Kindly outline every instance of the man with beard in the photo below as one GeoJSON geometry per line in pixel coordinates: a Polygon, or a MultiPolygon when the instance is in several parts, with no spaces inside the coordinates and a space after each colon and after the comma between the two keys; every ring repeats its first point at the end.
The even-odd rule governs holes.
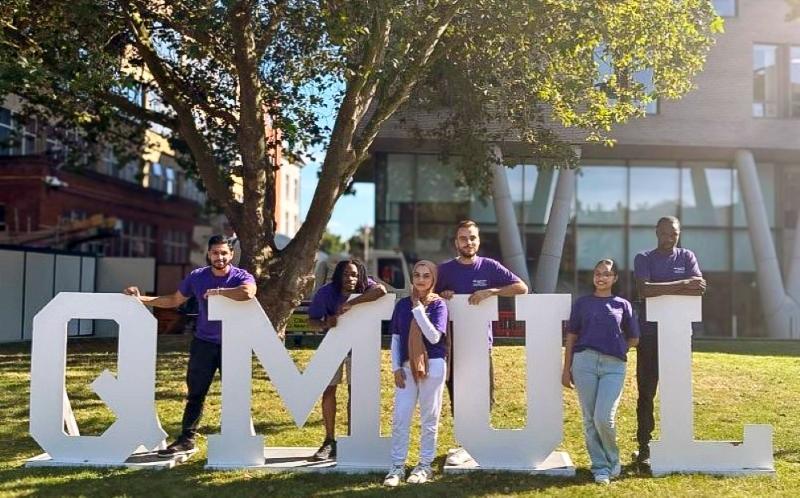
{"type": "Polygon", "coordinates": [[[159,457],[167,458],[195,452],[197,431],[203,410],[204,401],[217,370],[221,370],[221,322],[208,320],[208,296],[219,295],[238,301],[244,301],[254,298],[256,291],[256,284],[253,276],[245,270],[232,265],[234,254],[231,241],[222,235],[213,235],[208,242],[207,259],[210,265],[192,271],[182,282],[174,294],[156,297],[142,296],[137,287],[129,287],[124,290],[125,294],[136,297],[147,306],[163,308],[176,308],[193,296],[197,299],[199,310],[195,335],[191,343],[186,380],[188,389],[187,399],[182,420],[182,431],[180,437],[166,448],[158,452],[159,457]]]}
{"type": "MultiPolygon", "coordinates": [[[[477,253],[480,247],[480,237],[477,223],[471,220],[465,220],[458,223],[455,240],[455,246],[459,254],[457,258],[439,264],[436,291],[443,299],[450,299],[456,294],[470,294],[468,303],[475,305],[492,296],[502,296],[506,297],[528,293],[528,287],[521,279],[494,259],[478,256],[477,253]]],[[[471,457],[463,448],[459,448],[448,456],[447,465],[459,465],[467,462],[471,457]]],[[[494,376],[491,352],[493,339],[491,323],[487,323],[490,367],[490,399],[494,400],[494,376]]],[[[453,373],[446,383],[451,402],[451,409],[454,413],[453,384],[453,373]]],[[[451,345],[456,338],[450,335],[451,345]]],[[[454,372],[451,359],[450,372],[454,372]]]]}
{"type": "MultiPolygon", "coordinates": [[[[358,304],[374,301],[386,294],[385,287],[368,278],[366,269],[361,261],[354,259],[339,261],[334,270],[331,282],[321,287],[315,295],[308,310],[310,327],[325,331],[336,326],[340,316],[358,304]],[[351,299],[352,294],[361,294],[351,299]]],[[[325,430],[325,440],[316,453],[312,456],[312,460],[319,461],[334,459],[336,455],[335,424],[337,407],[336,402],[337,385],[343,383],[345,366],[347,366],[349,383],[349,366],[350,356],[347,360],[342,364],[323,393],[322,400],[322,413],[325,430]]]]}
{"type": "Polygon", "coordinates": [[[650,452],[649,445],[654,427],[654,400],[659,380],[657,323],[647,321],[645,311],[645,298],[665,295],[690,295],[699,296],[705,294],[706,284],[694,253],[687,249],[677,247],[680,235],[680,221],[672,215],[659,219],[656,226],[657,248],[637,254],[634,260],[634,275],[636,280],[638,295],[637,303],[641,333],[637,356],[637,385],[638,389],[637,410],[637,438],[639,451],[634,454],[635,461],[642,470],[649,470],[650,462],[650,452]]]}

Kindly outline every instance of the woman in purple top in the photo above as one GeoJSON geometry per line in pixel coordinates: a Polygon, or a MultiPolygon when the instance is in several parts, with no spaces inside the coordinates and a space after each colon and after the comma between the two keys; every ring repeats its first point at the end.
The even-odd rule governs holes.
{"type": "Polygon", "coordinates": [[[582,412],[586,445],[591,461],[591,469],[596,483],[607,484],[620,473],[619,451],[616,440],[615,416],[623,388],[626,366],[626,355],[628,348],[638,345],[639,329],[629,301],[612,294],[612,288],[618,277],[616,264],[611,259],[603,259],[596,264],[593,275],[594,293],[577,299],[573,306],[566,340],[565,359],[562,376],[562,384],[568,388],[576,387],[582,412]]]}
{"type": "Polygon", "coordinates": [[[422,259],[414,267],[412,277],[412,296],[397,301],[391,322],[392,341],[391,346],[392,366],[396,388],[392,430],[391,468],[384,480],[385,486],[397,486],[405,475],[405,463],[408,450],[410,426],[415,406],[419,400],[421,428],[420,461],[409,476],[407,483],[424,483],[431,479],[433,472],[431,466],[435,456],[440,414],[447,367],[446,361],[447,349],[445,334],[448,318],[447,308],[444,300],[434,293],[437,271],[436,264],[422,259]]]}

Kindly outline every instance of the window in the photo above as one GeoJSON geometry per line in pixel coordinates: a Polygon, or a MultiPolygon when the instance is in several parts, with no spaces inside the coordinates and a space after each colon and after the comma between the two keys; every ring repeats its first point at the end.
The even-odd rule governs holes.
{"type": "Polygon", "coordinates": [[[181,264],[188,262],[188,244],[189,236],[186,232],[171,230],[167,230],[164,238],[162,242],[163,246],[164,263],[181,264]]]}
{"type": "Polygon", "coordinates": [[[719,16],[724,17],[737,17],[737,0],[713,0],[713,5],[716,12],[719,16]]]}
{"type": "MultiPolygon", "coordinates": [[[[615,70],[611,54],[607,53],[603,43],[594,50],[594,60],[598,70],[598,77],[594,84],[599,88],[603,88],[611,77],[615,70]]],[[[653,80],[653,70],[649,68],[634,72],[633,77],[633,81],[643,86],[644,92],[651,96],[655,92],[655,88],[653,80]]],[[[657,97],[653,99],[643,106],[646,114],[651,115],[658,114],[659,110],[657,97]]],[[[613,102],[613,95],[609,95],[611,101],[613,102]]]]}
{"type": "Polygon", "coordinates": [[[790,68],[789,66],[790,80],[789,88],[790,94],[790,116],[794,118],[800,118],[800,46],[794,46],[790,48],[790,68]]]}
{"type": "MultiPolygon", "coordinates": [[[[299,203],[300,191],[300,187],[299,178],[295,178],[294,183],[294,195],[295,193],[294,200],[299,203]]],[[[800,105],[800,93],[798,96],[798,105],[800,105]]]]}
{"type": "Polygon", "coordinates": [[[778,117],[778,88],[777,65],[777,51],[778,47],[775,45],[756,44],[753,48],[753,117],[778,117]]]}
{"type": "MultiPolygon", "coordinates": [[[[634,75],[634,81],[642,85],[648,94],[652,94],[655,90],[653,79],[653,70],[648,68],[644,70],[635,72],[634,75]]],[[[644,106],[645,113],[650,115],[659,114],[658,99],[654,98],[646,104],[644,106]]]]}
{"type": "Polygon", "coordinates": [[[627,188],[627,168],[623,166],[605,166],[601,165],[584,168],[578,173],[577,188],[577,216],[579,223],[592,224],[620,224],[624,222],[628,195],[627,188]]]}
{"type": "Polygon", "coordinates": [[[6,211],[5,206],[4,204],[0,204],[0,232],[6,231],[6,211]]]}
{"type": "Polygon", "coordinates": [[[629,223],[636,225],[655,226],[660,217],[670,215],[677,215],[680,186],[679,171],[676,164],[670,163],[659,164],[633,163],[630,168],[629,215],[629,223]]]}
{"type": "Polygon", "coordinates": [[[285,176],[285,181],[284,198],[288,201],[291,197],[290,193],[291,189],[291,181],[288,172],[285,176]]]}
{"type": "Polygon", "coordinates": [[[733,173],[729,165],[723,164],[684,163],[681,172],[681,190],[682,194],[681,209],[681,221],[684,226],[715,226],[722,227],[729,226],[731,221],[731,211],[733,204],[733,173]]]}
{"type": "Polygon", "coordinates": [[[166,167],[166,190],[167,194],[172,195],[176,192],[176,174],[174,168],[170,167],[166,167]]]}
{"type": "Polygon", "coordinates": [[[160,190],[164,190],[164,170],[163,166],[159,163],[152,163],[150,167],[150,172],[148,186],[153,189],[160,190]]]}
{"type": "Polygon", "coordinates": [[[0,107],[0,155],[15,155],[18,153],[16,148],[14,147],[15,143],[13,132],[14,127],[12,115],[9,109],[0,107]]]}
{"type": "Polygon", "coordinates": [[[22,148],[21,153],[25,155],[35,154],[37,150],[37,120],[34,116],[25,126],[23,130],[22,143],[22,148]]]}
{"type": "Polygon", "coordinates": [[[100,172],[105,174],[112,175],[115,173],[116,167],[117,162],[113,147],[107,146],[103,152],[101,160],[100,172]]]}

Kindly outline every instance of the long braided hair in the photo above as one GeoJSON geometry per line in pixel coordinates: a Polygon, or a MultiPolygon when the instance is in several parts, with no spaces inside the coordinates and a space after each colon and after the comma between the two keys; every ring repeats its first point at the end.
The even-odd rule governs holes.
{"type": "Polygon", "coordinates": [[[356,285],[353,292],[359,294],[360,294],[366,291],[368,286],[368,280],[366,267],[361,261],[355,258],[354,258],[338,262],[334,270],[331,281],[336,292],[341,292],[343,281],[344,271],[347,266],[352,264],[357,268],[358,276],[356,285]]]}

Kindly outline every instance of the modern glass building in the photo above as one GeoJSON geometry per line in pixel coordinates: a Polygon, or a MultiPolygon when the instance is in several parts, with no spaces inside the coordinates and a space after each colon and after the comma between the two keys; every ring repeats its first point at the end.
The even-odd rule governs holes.
{"type": "MultiPolygon", "coordinates": [[[[699,333],[716,336],[763,335],[759,301],[754,277],[755,265],[735,169],[731,163],[717,162],[625,160],[612,161],[584,160],[576,180],[576,191],[560,269],[557,291],[579,295],[591,291],[591,272],[597,260],[610,256],[617,261],[622,271],[617,291],[625,297],[633,297],[633,259],[636,253],[655,247],[654,225],[661,216],[678,216],[684,224],[681,245],[695,252],[709,283],[704,309],[705,323],[699,333]]],[[[437,154],[379,153],[375,161],[374,178],[376,185],[376,247],[381,248],[401,248],[413,258],[425,258],[440,261],[454,256],[453,239],[455,222],[469,217],[480,223],[482,235],[482,254],[501,259],[494,207],[490,199],[483,201],[456,184],[455,171],[451,164],[442,164],[437,154]]],[[[521,164],[506,171],[530,275],[535,275],[556,183],[557,171],[540,171],[535,164],[521,164]]],[[[776,207],[782,195],[794,195],[788,183],[775,179],[800,179],[800,166],[759,164],[758,170],[772,230],[777,240],[784,240],[787,231],[793,237],[795,218],[775,220],[776,207]]]]}
{"type": "MultiPolygon", "coordinates": [[[[634,298],[633,259],[637,252],[655,247],[655,222],[663,215],[679,216],[683,225],[681,245],[694,250],[710,286],[704,301],[704,321],[697,335],[731,337],[776,335],[766,326],[778,307],[769,300],[786,296],[795,314],[788,318],[792,336],[800,333],[800,298],[792,293],[799,289],[800,253],[794,273],[792,269],[800,196],[800,21],[787,21],[788,4],[780,0],[741,0],[714,3],[726,22],[725,33],[720,35],[703,71],[695,80],[697,89],[679,101],[660,101],[651,115],[614,129],[615,148],[582,144],[581,167],[575,178],[575,189],[556,290],[579,295],[591,291],[591,270],[598,258],[611,257],[618,261],[622,271],[617,293],[634,298]],[[742,151],[752,158],[765,217],[755,217],[752,202],[748,217],[741,177],[744,166],[736,161],[742,151]],[[748,226],[748,218],[770,227],[768,231],[748,226]],[[778,283],[762,279],[765,274],[774,275],[778,283]]],[[[457,184],[453,161],[442,164],[435,141],[417,140],[399,125],[386,127],[373,145],[374,161],[356,180],[376,183],[375,230],[377,248],[402,248],[413,257],[443,260],[454,256],[453,229],[458,220],[471,217],[482,225],[482,254],[502,259],[493,200],[482,201],[457,184]]],[[[506,173],[529,275],[535,275],[559,172],[537,170],[535,158],[524,158],[506,173]]]]}

